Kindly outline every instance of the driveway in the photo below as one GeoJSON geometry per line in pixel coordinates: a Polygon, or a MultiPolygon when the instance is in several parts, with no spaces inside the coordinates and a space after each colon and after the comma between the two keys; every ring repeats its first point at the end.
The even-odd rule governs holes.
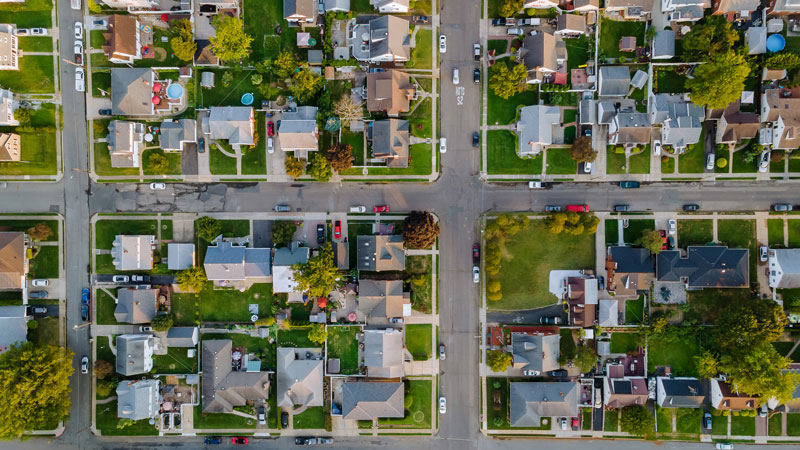
{"type": "Polygon", "coordinates": [[[271,237],[271,232],[273,221],[263,220],[254,220],[252,224],[253,230],[252,228],[253,239],[252,237],[253,246],[257,248],[271,248],[273,244],[271,237]]]}
{"type": "MultiPolygon", "coordinates": [[[[174,283],[174,275],[150,275],[150,284],[155,285],[169,285],[174,283]]],[[[114,283],[112,279],[114,275],[102,274],[95,275],[95,283],[112,283],[119,287],[132,287],[138,285],[137,283],[122,284],[114,283]]]]}
{"type": "Polygon", "coordinates": [[[34,317],[53,317],[57,318],[59,315],[59,305],[43,305],[29,304],[29,306],[43,306],[47,309],[46,313],[42,314],[33,314],[34,317]]]}
{"type": "Polygon", "coordinates": [[[198,166],[197,143],[187,143],[182,153],[181,158],[181,170],[183,175],[198,175],[198,166]]]}
{"type": "Polygon", "coordinates": [[[487,323],[510,324],[539,324],[540,317],[551,317],[556,316],[562,318],[562,323],[566,323],[567,317],[562,304],[555,304],[550,306],[531,310],[507,311],[487,311],[487,323]]]}

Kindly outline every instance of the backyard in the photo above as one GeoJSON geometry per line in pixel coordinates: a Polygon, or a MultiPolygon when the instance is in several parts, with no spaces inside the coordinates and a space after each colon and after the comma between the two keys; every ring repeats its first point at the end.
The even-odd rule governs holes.
{"type": "Polygon", "coordinates": [[[644,37],[646,22],[636,21],[619,21],[602,18],[599,31],[600,37],[599,48],[600,56],[606,58],[616,58],[623,56],[630,58],[634,57],[634,52],[619,52],[619,43],[622,37],[628,36],[632,36],[636,38],[636,45],[641,47],[644,43],[644,37]]]}
{"type": "Polygon", "coordinates": [[[487,172],[490,174],[523,174],[540,175],[542,172],[543,157],[539,156],[524,159],[519,157],[516,152],[517,142],[517,136],[508,130],[489,130],[486,135],[487,137],[487,172]]]}
{"type": "Polygon", "coordinates": [[[122,419],[117,418],[117,411],[118,409],[117,400],[110,401],[112,402],[97,405],[96,410],[96,426],[103,436],[137,436],[141,435],[158,436],[158,431],[155,425],[149,424],[147,419],[134,421],[132,425],[121,427],[117,426],[122,419]]]}
{"type": "Polygon", "coordinates": [[[95,224],[94,232],[95,234],[95,247],[98,249],[110,250],[116,235],[157,235],[157,220],[98,220],[95,224]]]}
{"type": "Polygon", "coordinates": [[[268,283],[261,283],[253,284],[245,293],[232,289],[214,289],[211,281],[199,295],[200,316],[204,322],[250,322],[249,304],[257,304],[260,317],[266,317],[272,315],[273,307],[272,285],[268,283]]]}
{"type": "Polygon", "coordinates": [[[656,93],[682,93],[686,92],[685,85],[686,77],[675,72],[675,70],[669,67],[665,67],[659,66],[655,71],[655,81],[653,89],[656,93]]]}
{"type": "Polygon", "coordinates": [[[358,373],[358,343],[356,336],[360,331],[360,327],[356,326],[328,326],[327,355],[328,359],[337,358],[340,360],[340,373],[346,375],[350,375],[358,373]]]}
{"type": "Polygon", "coordinates": [[[631,300],[625,300],[625,324],[641,324],[643,319],[644,300],[641,296],[637,299],[631,300]]]}
{"type": "Polygon", "coordinates": [[[410,324],[406,326],[406,348],[412,356],[415,361],[425,361],[429,359],[431,355],[432,341],[432,324],[410,324]]]}
{"type": "Polygon", "coordinates": [[[697,376],[697,368],[694,357],[700,354],[700,347],[698,341],[693,337],[681,337],[676,340],[672,340],[659,336],[653,336],[648,339],[648,373],[654,372],[657,367],[666,366],[670,366],[673,373],[677,373],[683,376],[697,376]]]}
{"type": "Polygon", "coordinates": [[[635,333],[626,333],[616,332],[611,335],[610,351],[613,353],[627,353],[636,350],[640,342],[640,336],[635,333]]]}
{"type": "Polygon", "coordinates": [[[628,221],[628,227],[623,229],[623,235],[624,241],[628,244],[636,244],[641,238],[644,232],[655,229],[655,221],[652,219],[632,219],[628,221]]]}
{"type": "Polygon", "coordinates": [[[166,355],[153,355],[153,366],[157,374],[180,374],[197,373],[198,369],[198,360],[197,356],[193,357],[188,357],[187,352],[194,349],[179,347],[169,347],[166,355]]]}

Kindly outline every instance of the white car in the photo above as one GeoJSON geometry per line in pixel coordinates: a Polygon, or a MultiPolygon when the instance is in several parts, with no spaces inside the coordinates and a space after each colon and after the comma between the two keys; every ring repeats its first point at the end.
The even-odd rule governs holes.
{"type": "MultiPolygon", "coordinates": [[[[76,55],[76,59],[81,58],[82,58],[84,50],[83,44],[82,40],[76,40],[75,39],[73,48],[74,50],[74,55],[76,55]]],[[[80,62],[76,60],[76,64],[80,62]]]]}
{"type": "Polygon", "coordinates": [[[76,10],[81,10],[82,6],[81,4],[81,0],[70,0],[71,8],[71,9],[76,10]]]}
{"type": "Polygon", "coordinates": [[[446,412],[446,398],[442,396],[443,397],[439,397],[439,413],[441,414],[445,414],[446,412]]]}
{"type": "Polygon", "coordinates": [[[669,219],[668,224],[668,226],[669,234],[673,235],[676,234],[676,220],[674,219],[669,219]]]}
{"type": "Polygon", "coordinates": [[[764,150],[761,154],[759,158],[759,166],[758,170],[762,173],[766,172],[769,168],[770,162],[770,151],[768,150],[764,150]]]}
{"type": "Polygon", "coordinates": [[[454,85],[458,85],[460,82],[459,74],[459,70],[458,68],[454,68],[453,71],[453,83],[454,85]]]}
{"type": "Polygon", "coordinates": [[[659,140],[654,140],[653,143],[653,153],[655,156],[659,156],[661,153],[661,141],[659,140]]]}
{"type": "Polygon", "coordinates": [[[84,374],[88,374],[89,372],[89,360],[88,356],[83,356],[81,360],[81,373],[84,374]]]}
{"type": "Polygon", "coordinates": [[[446,36],[444,35],[440,35],[439,40],[439,49],[440,53],[446,53],[446,36]]]}
{"type": "Polygon", "coordinates": [[[154,182],[149,184],[149,186],[151,190],[165,190],[166,188],[166,184],[162,182],[154,182]]]}
{"type": "Polygon", "coordinates": [[[75,90],[79,92],[85,92],[85,72],[83,68],[77,66],[75,73],[75,90]]]}
{"type": "Polygon", "coordinates": [[[707,156],[706,166],[706,170],[712,170],[714,169],[715,161],[715,154],[710,152],[707,156]]]}
{"type": "Polygon", "coordinates": [[[82,22],[78,21],[74,23],[74,35],[75,39],[83,39],[83,26],[82,22]]]}
{"type": "Polygon", "coordinates": [[[139,329],[140,332],[152,332],[153,330],[154,329],[150,326],[140,326],[139,329]]]}
{"type": "Polygon", "coordinates": [[[733,448],[733,444],[729,443],[719,442],[720,443],[716,443],[716,449],[721,450],[732,450],[733,448]]]}
{"type": "Polygon", "coordinates": [[[537,376],[541,375],[540,371],[536,370],[524,370],[523,373],[524,376],[537,376]]]}
{"type": "Polygon", "coordinates": [[[540,181],[529,181],[528,184],[529,189],[543,189],[543,183],[540,181]]]}
{"type": "Polygon", "coordinates": [[[439,147],[440,145],[440,153],[446,153],[447,149],[446,144],[446,138],[440,138],[439,147]]]}
{"type": "Polygon", "coordinates": [[[766,262],[768,259],[768,247],[766,246],[760,246],[759,249],[759,257],[761,262],[766,262]]]}
{"type": "Polygon", "coordinates": [[[130,280],[129,276],[125,275],[114,275],[111,280],[115,283],[128,283],[130,280]]]}
{"type": "Polygon", "coordinates": [[[349,212],[352,213],[365,213],[366,211],[366,206],[360,205],[358,206],[352,206],[349,208],[349,212]]]}
{"type": "Polygon", "coordinates": [[[44,28],[33,28],[29,29],[29,34],[33,36],[47,36],[48,34],[48,30],[44,28]]]}
{"type": "Polygon", "coordinates": [[[480,279],[480,271],[478,266],[473,266],[472,272],[473,274],[473,282],[475,283],[479,283],[480,279]]]}
{"type": "Polygon", "coordinates": [[[32,280],[32,286],[37,287],[45,287],[49,286],[49,280],[45,279],[36,279],[32,280]]]}
{"type": "Polygon", "coordinates": [[[267,145],[268,152],[269,154],[273,154],[274,152],[274,142],[272,137],[268,138],[267,145]]]}
{"type": "Polygon", "coordinates": [[[568,429],[567,420],[566,418],[561,418],[560,422],[560,426],[562,431],[566,431],[568,429]]]}
{"type": "Polygon", "coordinates": [[[591,173],[593,165],[592,162],[585,162],[584,165],[584,172],[587,173],[591,173]]]}

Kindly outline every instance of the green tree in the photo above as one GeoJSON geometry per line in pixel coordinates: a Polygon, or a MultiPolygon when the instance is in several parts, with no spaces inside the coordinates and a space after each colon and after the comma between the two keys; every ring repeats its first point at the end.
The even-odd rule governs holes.
{"type": "Polygon", "coordinates": [[[787,323],[787,319],[781,307],[772,300],[753,299],[746,302],[740,302],[729,305],[721,311],[716,323],[715,343],[720,350],[740,349],[761,343],[775,341],[781,336],[787,323]]]}
{"type": "Polygon", "coordinates": [[[327,158],[333,170],[339,172],[351,168],[353,164],[352,146],[348,144],[340,143],[329,147],[327,154],[327,158]]]}
{"type": "Polygon", "coordinates": [[[596,365],[597,361],[597,356],[593,348],[587,345],[583,345],[578,348],[577,355],[574,361],[575,365],[580,369],[581,373],[586,373],[590,371],[596,365]]]}
{"type": "Polygon", "coordinates": [[[228,71],[224,71],[223,75],[221,80],[223,87],[230,87],[232,84],[233,80],[233,76],[232,72],[228,71]]]}
{"type": "Polygon", "coordinates": [[[592,138],[585,136],[579,136],[574,141],[570,150],[571,157],[578,163],[587,162],[591,162],[596,159],[598,152],[592,148],[592,138]]]}
{"type": "Polygon", "coordinates": [[[94,363],[93,371],[98,380],[102,380],[113,373],[115,369],[114,365],[108,361],[101,359],[97,359],[94,363]]]}
{"type": "Polygon", "coordinates": [[[704,351],[700,356],[694,356],[699,376],[705,378],[715,378],[719,373],[718,360],[712,352],[708,351],[704,351]]]}
{"type": "Polygon", "coordinates": [[[525,0],[504,0],[500,8],[500,14],[504,17],[512,17],[516,16],[523,6],[525,0]]]}
{"type": "Polygon", "coordinates": [[[279,220],[273,223],[272,232],[272,239],[274,247],[285,247],[290,244],[297,229],[297,226],[294,221],[279,220]]]}
{"type": "Polygon", "coordinates": [[[215,28],[215,36],[210,38],[211,48],[212,52],[222,61],[231,62],[239,61],[247,57],[250,52],[250,48],[253,38],[244,32],[243,23],[242,19],[226,15],[216,15],[213,20],[213,24],[215,28]]]}
{"type": "Polygon", "coordinates": [[[744,83],[750,73],[750,67],[744,55],[731,52],[712,55],[707,62],[696,67],[693,79],[688,79],[684,85],[691,91],[691,101],[698,105],[705,105],[710,108],[725,108],[731,103],[739,99],[744,88],[744,83]]]}
{"type": "Polygon", "coordinates": [[[324,83],[324,79],[320,76],[316,75],[307,68],[303,68],[303,69],[295,73],[292,79],[291,91],[298,102],[305,102],[311,99],[322,87],[324,83]]]}
{"type": "Polygon", "coordinates": [[[512,361],[512,355],[508,353],[498,350],[488,350],[487,353],[487,364],[493,372],[503,372],[511,365],[512,361]]]}
{"type": "Polygon", "coordinates": [[[89,11],[93,14],[101,14],[102,12],[102,8],[100,5],[99,6],[95,0],[88,0],[88,7],[89,11]]]}
{"type": "Polygon", "coordinates": [[[274,316],[268,316],[270,317],[258,318],[254,324],[257,327],[268,327],[272,326],[275,322],[276,321],[274,316]]]}
{"type": "Polygon", "coordinates": [[[310,257],[307,263],[302,263],[292,266],[295,272],[294,279],[298,286],[298,291],[308,291],[312,297],[323,297],[328,295],[333,289],[341,276],[334,262],[332,247],[328,241],[320,250],[317,256],[310,257]]]}
{"type": "Polygon", "coordinates": [[[440,226],[431,213],[426,211],[411,211],[404,220],[402,235],[406,248],[429,248],[433,246],[440,232],[440,226]]]}
{"type": "Polygon", "coordinates": [[[29,236],[29,237],[35,241],[44,241],[51,237],[54,233],[50,227],[45,223],[37,223],[36,225],[27,229],[26,232],[29,236]]]}
{"type": "Polygon", "coordinates": [[[99,398],[106,398],[111,395],[111,393],[115,388],[116,384],[110,381],[99,381],[96,385],[96,393],[99,398]]]}
{"type": "Polygon", "coordinates": [[[788,70],[800,68],[800,54],[789,52],[782,52],[770,55],[765,62],[765,67],[772,69],[786,69],[788,70]]]}
{"type": "Polygon", "coordinates": [[[172,327],[174,322],[173,318],[171,314],[156,315],[151,321],[151,325],[154,331],[163,332],[168,331],[172,327]]]}
{"type": "Polygon", "coordinates": [[[148,163],[149,169],[152,173],[157,174],[165,174],[169,172],[169,162],[168,158],[164,155],[162,151],[158,150],[152,150],[148,156],[148,163]]]}
{"type": "Polygon", "coordinates": [[[704,23],[699,23],[693,26],[690,32],[682,38],[684,60],[689,61],[700,61],[713,56],[730,52],[739,39],[739,34],[726,19],[721,16],[711,16],[706,19],[704,23]]]}
{"type": "Polygon", "coordinates": [[[280,78],[287,78],[294,73],[298,66],[298,60],[295,54],[287,50],[283,50],[273,62],[273,66],[275,70],[275,74],[280,78]]]}
{"type": "Polygon", "coordinates": [[[307,338],[312,342],[319,344],[324,344],[327,339],[327,332],[324,324],[316,324],[312,326],[307,335],[307,338]]]}
{"type": "Polygon", "coordinates": [[[494,94],[504,99],[507,99],[521,92],[525,89],[527,77],[527,67],[523,64],[516,64],[511,68],[504,62],[498,62],[492,66],[490,79],[489,82],[494,94]]]}
{"type": "MultiPolygon", "coordinates": [[[[18,121],[20,127],[25,127],[31,125],[31,120],[32,114],[30,109],[26,108],[18,108],[14,113],[14,119],[18,121]]],[[[105,129],[105,127],[101,128],[101,134],[105,129]]],[[[94,122],[97,123],[103,123],[101,122],[94,122]]]]}
{"type": "Polygon", "coordinates": [[[0,396],[3,400],[0,404],[0,438],[19,438],[26,430],[45,429],[68,416],[71,405],[69,379],[73,372],[72,360],[74,355],[70,350],[50,345],[37,345],[29,342],[19,346],[13,346],[0,355],[0,396]]]}
{"type": "Polygon", "coordinates": [[[319,152],[315,152],[307,169],[307,173],[316,180],[322,182],[328,182],[332,175],[331,166],[325,155],[324,155],[319,152]]]}
{"type": "Polygon", "coordinates": [[[182,291],[193,292],[197,295],[204,290],[207,285],[208,280],[204,268],[201,266],[194,266],[178,273],[175,277],[175,281],[179,286],[182,291]]]}
{"type": "Polygon", "coordinates": [[[649,433],[653,432],[655,422],[652,414],[643,405],[636,405],[623,408],[620,422],[621,430],[636,436],[645,436],[649,433]]]}
{"type": "Polygon", "coordinates": [[[728,162],[726,158],[720,158],[716,160],[716,166],[719,168],[723,168],[727,167],[728,162]]]}
{"type": "Polygon", "coordinates": [[[195,225],[198,237],[209,243],[222,233],[222,225],[219,220],[207,216],[203,216],[195,222],[195,225]]]}
{"type": "Polygon", "coordinates": [[[170,39],[170,45],[173,52],[177,58],[183,61],[192,61],[197,48],[192,31],[192,23],[187,19],[182,19],[171,22],[170,34],[173,36],[170,39]]]}
{"type": "Polygon", "coordinates": [[[298,159],[291,155],[287,155],[285,159],[285,171],[287,175],[295,179],[301,177],[306,167],[306,163],[304,159],[298,159]]]}
{"type": "Polygon", "coordinates": [[[660,253],[662,249],[662,238],[660,232],[656,230],[644,230],[641,237],[639,238],[637,243],[642,247],[648,249],[651,253],[656,254],[660,253]]]}
{"type": "Polygon", "coordinates": [[[748,164],[754,162],[760,155],[763,150],[763,145],[756,143],[752,143],[744,149],[739,152],[741,156],[743,162],[748,163],[748,164]]]}
{"type": "Polygon", "coordinates": [[[256,86],[260,85],[263,81],[263,77],[260,73],[256,73],[251,75],[250,80],[251,84],[255,86],[256,86]]]}

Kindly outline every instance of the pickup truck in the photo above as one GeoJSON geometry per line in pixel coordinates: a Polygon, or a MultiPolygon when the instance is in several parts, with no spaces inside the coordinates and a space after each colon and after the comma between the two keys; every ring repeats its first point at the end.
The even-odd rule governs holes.
{"type": "Polygon", "coordinates": [[[479,43],[475,43],[473,48],[474,50],[474,60],[476,61],[480,61],[481,53],[481,48],[479,43]]]}

